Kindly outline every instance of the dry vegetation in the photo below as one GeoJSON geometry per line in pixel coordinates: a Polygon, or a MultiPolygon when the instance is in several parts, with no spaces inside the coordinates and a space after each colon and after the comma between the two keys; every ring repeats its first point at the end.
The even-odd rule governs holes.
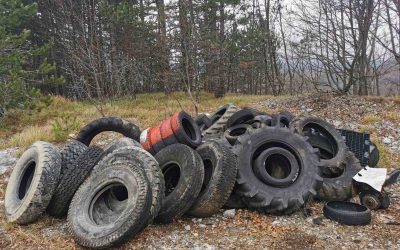
{"type": "MultiPolygon", "coordinates": [[[[389,210],[374,214],[372,225],[360,228],[337,226],[325,220],[323,225],[316,225],[305,220],[300,213],[289,217],[264,216],[257,213],[239,210],[234,220],[227,220],[220,215],[209,219],[203,219],[202,223],[208,228],[201,228],[199,223],[188,217],[169,225],[157,226],[151,226],[122,248],[133,249],[151,247],[157,248],[164,247],[190,248],[197,244],[204,247],[205,243],[223,248],[264,246],[274,249],[303,247],[308,248],[324,248],[328,243],[334,248],[341,248],[341,240],[358,247],[369,246],[370,242],[390,248],[394,245],[384,245],[386,241],[376,238],[376,234],[381,234],[396,245],[396,235],[398,235],[398,225],[387,225],[380,222],[380,215],[391,216],[398,222],[398,195],[391,201],[395,203],[389,210]],[[343,237],[339,240],[330,236],[334,230],[336,237],[343,237]],[[188,231],[184,230],[185,225],[190,225],[192,229],[188,231]],[[279,224],[271,223],[280,220],[279,224]],[[302,240],[304,245],[299,245],[302,240]]],[[[90,121],[101,116],[96,107],[89,103],[72,101],[59,97],[54,97],[51,106],[38,113],[29,113],[16,111],[7,117],[0,129],[0,148],[18,147],[22,149],[37,140],[43,140],[59,143],[61,139],[55,135],[54,128],[55,121],[75,120],[65,126],[71,126],[67,131],[75,135],[78,128],[90,121]]],[[[5,221],[3,199],[7,181],[8,173],[0,178],[0,248],[10,248],[23,249],[27,248],[42,249],[73,249],[77,247],[72,239],[65,230],[65,221],[45,216],[36,223],[25,226],[12,225],[5,221]]],[[[146,94],[138,95],[136,99],[121,99],[106,103],[102,106],[104,115],[118,116],[137,122],[142,129],[155,124],[176,111],[183,109],[194,115],[195,109],[190,99],[183,93],[176,93],[169,96],[162,94],[146,94]]],[[[279,111],[287,109],[296,114],[300,114],[301,98],[274,97],[268,96],[249,96],[229,95],[221,99],[215,99],[209,94],[202,93],[199,97],[198,107],[200,112],[211,112],[218,106],[230,102],[242,107],[253,106],[265,111],[279,111]],[[272,107],[259,105],[260,102],[270,101],[275,102],[286,101],[291,99],[298,100],[296,105],[283,104],[272,107]]],[[[355,120],[360,127],[368,127],[381,152],[382,159],[379,165],[395,167],[400,165],[400,154],[391,152],[386,145],[380,141],[383,132],[376,128],[377,121],[384,119],[396,124],[400,124],[400,116],[398,112],[400,105],[400,98],[366,98],[371,102],[388,106],[386,111],[375,114],[369,114],[355,120]]],[[[314,216],[321,216],[321,203],[316,203],[311,206],[314,216]]],[[[314,109],[316,115],[330,115],[314,109]]]]}

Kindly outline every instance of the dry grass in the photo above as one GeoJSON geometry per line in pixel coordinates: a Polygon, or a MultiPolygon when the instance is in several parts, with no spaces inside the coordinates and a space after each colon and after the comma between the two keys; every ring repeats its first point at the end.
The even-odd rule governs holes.
{"type": "Polygon", "coordinates": [[[364,117],[363,117],[361,121],[361,124],[371,124],[375,123],[379,121],[379,117],[372,115],[368,115],[364,117]]]}
{"type": "MultiPolygon", "coordinates": [[[[37,140],[43,140],[51,142],[59,142],[60,140],[55,134],[53,130],[53,125],[55,121],[65,119],[65,117],[76,117],[76,123],[71,132],[76,133],[78,128],[82,127],[88,122],[102,116],[94,104],[86,102],[71,101],[61,97],[55,96],[51,105],[40,112],[30,113],[20,111],[12,113],[5,119],[3,124],[0,128],[0,138],[5,138],[0,148],[15,147],[25,147],[37,140]]],[[[168,96],[162,93],[148,94],[139,94],[136,99],[127,98],[109,101],[101,106],[103,113],[107,116],[117,116],[134,121],[143,129],[156,124],[177,111],[184,110],[195,116],[195,108],[193,104],[186,94],[182,92],[178,92],[168,96]]],[[[250,106],[257,102],[279,98],[271,96],[255,96],[229,95],[221,99],[215,99],[211,94],[205,93],[201,93],[198,97],[198,108],[199,112],[212,112],[219,106],[229,103],[233,103],[239,107],[250,106]]]]}

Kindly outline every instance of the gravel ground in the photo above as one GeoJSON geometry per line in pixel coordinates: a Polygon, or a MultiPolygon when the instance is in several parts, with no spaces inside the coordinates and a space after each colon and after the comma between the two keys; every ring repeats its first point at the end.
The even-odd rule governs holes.
{"type": "MultiPolygon", "coordinates": [[[[323,217],[322,210],[323,204],[319,202],[313,202],[306,208],[290,216],[263,215],[247,210],[231,210],[227,212],[223,209],[213,217],[200,219],[196,218],[186,217],[167,225],[153,225],[124,245],[121,249],[205,249],[230,248],[257,249],[265,248],[274,249],[400,249],[400,183],[388,188],[391,200],[391,206],[386,210],[372,211],[372,224],[363,227],[345,226],[329,220],[323,217]]],[[[400,159],[400,132],[399,121],[387,115],[392,112],[398,114],[400,104],[396,102],[357,98],[322,96],[257,103],[254,107],[267,110],[289,110],[297,115],[304,114],[309,114],[322,116],[339,127],[347,127],[353,129],[360,129],[364,126],[361,121],[367,116],[378,116],[379,120],[370,125],[374,130],[374,138],[385,145],[389,152],[390,159],[400,159]]],[[[4,196],[7,180],[15,161],[18,149],[10,149],[0,152],[3,163],[0,169],[6,169],[6,173],[0,176],[0,249],[24,249],[73,248],[77,247],[66,231],[66,224],[64,220],[55,219],[45,216],[38,222],[28,226],[16,226],[6,223],[4,217],[4,196]]],[[[104,136],[98,140],[103,145],[107,144],[112,138],[104,136]]],[[[384,167],[399,168],[399,166],[390,165],[384,167]]]]}

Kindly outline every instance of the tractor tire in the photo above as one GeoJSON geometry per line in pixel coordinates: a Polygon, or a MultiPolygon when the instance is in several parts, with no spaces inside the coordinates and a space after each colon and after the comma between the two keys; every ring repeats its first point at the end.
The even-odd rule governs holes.
{"type": "Polygon", "coordinates": [[[240,109],[231,104],[226,104],[218,109],[215,113],[212,114],[210,118],[212,122],[212,125],[207,129],[203,131],[203,136],[211,136],[220,134],[224,132],[226,128],[228,119],[235,113],[240,109]]]}

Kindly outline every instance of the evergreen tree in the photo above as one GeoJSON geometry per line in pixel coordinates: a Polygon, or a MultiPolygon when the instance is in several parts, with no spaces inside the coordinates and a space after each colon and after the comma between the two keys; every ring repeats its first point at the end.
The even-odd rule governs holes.
{"type": "Polygon", "coordinates": [[[51,98],[41,95],[39,91],[32,86],[45,83],[58,83],[63,82],[63,78],[55,78],[52,73],[55,71],[55,66],[47,62],[46,55],[51,46],[51,42],[42,46],[33,46],[29,40],[30,32],[27,28],[31,20],[37,15],[37,7],[36,3],[30,4],[25,4],[20,0],[1,0],[0,3],[0,118],[4,116],[8,110],[16,108],[39,109],[49,104],[51,98]],[[40,60],[39,64],[31,62],[40,60]],[[32,65],[38,65],[34,69],[32,65]]]}

